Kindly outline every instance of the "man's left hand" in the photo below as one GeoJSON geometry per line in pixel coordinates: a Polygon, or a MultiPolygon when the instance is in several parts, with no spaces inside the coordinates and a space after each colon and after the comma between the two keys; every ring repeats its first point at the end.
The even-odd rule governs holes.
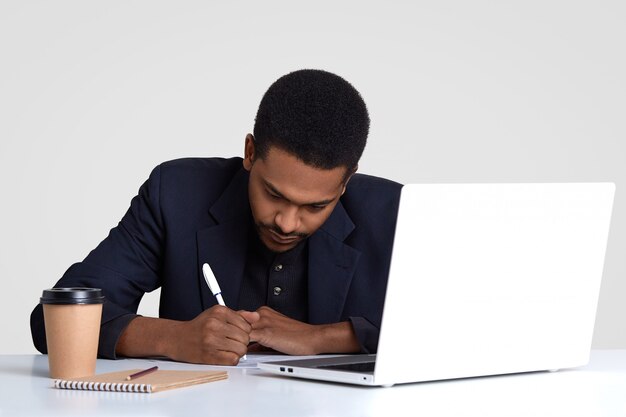
{"type": "Polygon", "coordinates": [[[324,353],[339,353],[358,352],[360,348],[350,322],[321,325],[312,325],[292,319],[264,305],[256,311],[257,316],[250,312],[239,312],[251,324],[252,330],[250,334],[250,340],[268,348],[290,355],[312,355],[324,353]]]}

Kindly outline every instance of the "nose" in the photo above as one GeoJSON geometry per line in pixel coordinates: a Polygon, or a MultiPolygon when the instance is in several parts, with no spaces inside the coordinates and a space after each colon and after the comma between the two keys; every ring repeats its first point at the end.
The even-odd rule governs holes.
{"type": "Polygon", "coordinates": [[[300,220],[298,215],[298,211],[297,207],[286,207],[275,214],[275,223],[281,230],[283,234],[287,235],[293,233],[297,231],[300,225],[300,220]]]}

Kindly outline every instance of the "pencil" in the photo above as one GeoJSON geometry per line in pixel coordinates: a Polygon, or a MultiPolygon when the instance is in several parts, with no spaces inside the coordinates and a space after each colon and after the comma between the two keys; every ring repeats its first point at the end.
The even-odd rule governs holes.
{"type": "Polygon", "coordinates": [[[126,380],[130,380],[135,379],[158,370],[158,366],[153,366],[153,367],[137,372],[126,377],[126,380]]]}

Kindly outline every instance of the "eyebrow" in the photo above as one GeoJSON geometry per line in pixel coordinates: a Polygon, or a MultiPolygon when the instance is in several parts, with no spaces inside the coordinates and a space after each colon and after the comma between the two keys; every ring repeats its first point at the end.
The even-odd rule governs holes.
{"type": "MultiPolygon", "coordinates": [[[[288,202],[293,203],[290,199],[286,197],[269,182],[265,180],[263,180],[263,182],[266,188],[270,190],[270,191],[288,202]]],[[[318,202],[312,202],[303,204],[301,205],[312,206],[324,206],[329,204],[333,202],[336,198],[335,196],[335,198],[317,201],[318,202]]]]}

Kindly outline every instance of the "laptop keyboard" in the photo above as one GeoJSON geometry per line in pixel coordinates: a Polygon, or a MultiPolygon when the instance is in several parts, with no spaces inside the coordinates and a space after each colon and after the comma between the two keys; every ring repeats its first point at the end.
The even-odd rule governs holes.
{"type": "Polygon", "coordinates": [[[367,373],[373,373],[375,365],[375,362],[365,362],[361,363],[341,364],[331,365],[327,365],[319,366],[316,368],[321,369],[347,371],[367,373]]]}

